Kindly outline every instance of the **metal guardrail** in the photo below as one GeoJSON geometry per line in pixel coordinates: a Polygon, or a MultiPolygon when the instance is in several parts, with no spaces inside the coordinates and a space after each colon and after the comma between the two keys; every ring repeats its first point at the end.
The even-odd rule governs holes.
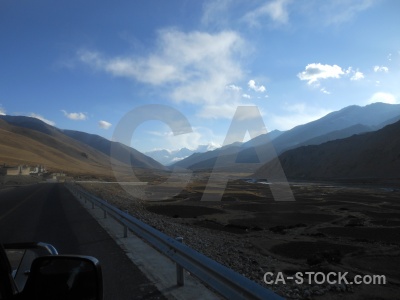
{"type": "MultiPolygon", "coordinates": [[[[159,251],[177,264],[177,270],[182,268],[186,270],[227,299],[263,299],[280,300],[284,298],[243,276],[224,266],[204,255],[185,245],[179,240],[172,238],[141,221],[101,199],[91,194],[78,186],[66,183],[66,187],[76,196],[92,203],[92,207],[99,206],[104,212],[104,218],[108,214],[124,226],[124,235],[126,238],[128,229],[130,230],[150,244],[159,251]]],[[[178,285],[183,285],[183,279],[178,271],[178,285]]]]}

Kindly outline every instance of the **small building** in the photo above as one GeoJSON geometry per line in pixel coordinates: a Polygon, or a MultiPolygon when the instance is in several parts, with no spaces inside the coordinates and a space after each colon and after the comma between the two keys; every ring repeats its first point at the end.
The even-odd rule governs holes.
{"type": "Polygon", "coordinates": [[[67,175],[63,172],[59,172],[55,173],[51,173],[49,177],[47,178],[47,182],[65,182],[67,175]]]}
{"type": "Polygon", "coordinates": [[[42,176],[45,173],[47,173],[47,171],[43,165],[38,165],[34,167],[29,166],[27,165],[9,166],[4,163],[4,164],[0,166],[0,175],[5,175],[14,176],[21,175],[25,176],[32,175],[42,176]]]}
{"type": "Polygon", "coordinates": [[[30,167],[25,165],[21,165],[14,167],[6,166],[5,164],[2,166],[0,166],[0,175],[8,175],[13,176],[22,175],[27,176],[25,175],[30,175],[30,171],[31,169],[30,167]]]}
{"type": "Polygon", "coordinates": [[[20,165],[16,167],[10,167],[5,169],[7,170],[6,175],[14,176],[21,175],[27,176],[25,175],[30,175],[30,167],[21,165],[20,165]]]}
{"type": "Polygon", "coordinates": [[[46,173],[46,171],[45,167],[41,165],[36,165],[38,166],[32,167],[30,169],[30,174],[33,175],[43,175],[41,174],[46,173]]]}

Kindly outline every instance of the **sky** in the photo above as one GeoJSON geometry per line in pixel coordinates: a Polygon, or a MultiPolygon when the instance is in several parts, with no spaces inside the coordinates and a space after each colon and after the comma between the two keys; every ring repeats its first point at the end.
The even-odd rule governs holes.
{"type": "Polygon", "coordinates": [[[174,135],[167,121],[153,120],[151,114],[142,117],[143,121],[136,128],[126,128],[132,131],[131,146],[143,152],[158,149],[176,150],[185,147],[193,150],[199,145],[209,145],[210,149],[222,145],[238,106],[257,106],[267,131],[289,129],[350,105],[365,105],[375,102],[400,103],[400,0],[232,0],[198,1],[191,0],[101,1],[0,0],[0,114],[32,116],[38,118],[61,129],[72,129],[100,135],[111,140],[122,119],[133,110],[166,106],[178,111],[190,124],[191,130],[182,134],[174,135]]]}

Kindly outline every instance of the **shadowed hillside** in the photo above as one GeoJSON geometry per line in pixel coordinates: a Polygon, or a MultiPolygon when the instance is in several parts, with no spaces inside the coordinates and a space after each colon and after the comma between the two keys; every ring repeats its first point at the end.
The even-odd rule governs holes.
{"type": "MultiPolygon", "coordinates": [[[[377,131],[356,135],[343,139],[327,142],[320,145],[305,146],[283,152],[279,157],[282,166],[287,177],[291,179],[336,179],[359,178],[400,178],[400,120],[377,131]]],[[[264,165],[256,174],[273,166],[273,161],[264,165]]]]}
{"type": "Polygon", "coordinates": [[[100,136],[83,132],[70,130],[63,130],[62,132],[66,135],[91,147],[103,153],[108,156],[110,156],[111,148],[113,148],[115,159],[124,162],[123,157],[130,157],[130,163],[136,167],[150,169],[155,169],[164,170],[165,168],[164,166],[150,157],[145,155],[138,151],[132,148],[117,142],[113,142],[106,139],[100,136]]]}

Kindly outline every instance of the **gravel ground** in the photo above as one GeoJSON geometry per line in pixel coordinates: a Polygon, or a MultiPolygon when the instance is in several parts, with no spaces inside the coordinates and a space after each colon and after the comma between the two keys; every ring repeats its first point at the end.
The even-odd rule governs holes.
{"type": "MultiPolygon", "coordinates": [[[[287,261],[283,261],[275,257],[266,254],[253,246],[253,240],[261,238],[266,238],[266,235],[274,236],[274,233],[264,231],[244,234],[237,234],[194,226],[186,219],[168,217],[150,212],[145,208],[148,204],[139,199],[134,198],[124,191],[116,184],[107,184],[87,183],[81,185],[87,190],[123,210],[127,210],[133,216],[141,220],[159,230],[172,237],[184,237],[184,243],[201,253],[245,276],[250,279],[286,298],[291,299],[313,299],[317,296],[326,295],[330,291],[337,295],[343,293],[348,294],[353,292],[352,286],[340,285],[320,285],[306,284],[300,285],[286,280],[286,284],[281,283],[272,285],[266,285],[263,280],[265,272],[277,272],[285,269],[291,269],[298,270],[299,266],[294,265],[287,261]]],[[[130,186],[130,194],[142,195],[145,193],[144,186],[130,186]]]]}

